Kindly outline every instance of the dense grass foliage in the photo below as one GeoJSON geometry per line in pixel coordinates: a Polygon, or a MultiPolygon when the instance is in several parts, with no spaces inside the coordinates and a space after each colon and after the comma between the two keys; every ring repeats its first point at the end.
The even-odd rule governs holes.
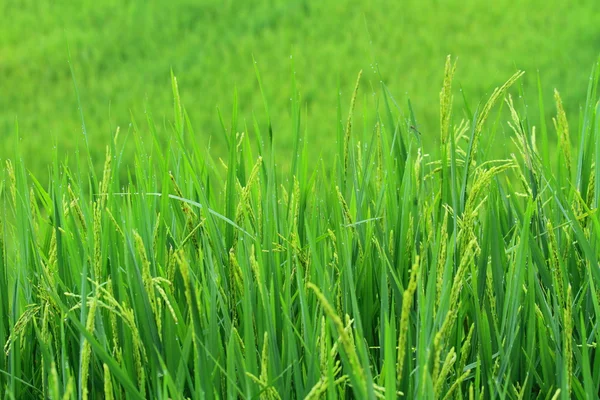
{"type": "Polygon", "coordinates": [[[81,166],[70,169],[55,158],[47,188],[27,172],[20,157],[4,167],[0,272],[0,388],[7,398],[87,399],[208,398],[412,398],[595,398],[600,388],[599,340],[600,226],[596,211],[600,202],[600,113],[597,108],[598,67],[594,68],[574,148],[560,95],[556,92],[555,128],[533,126],[517,112],[528,104],[513,103],[519,71],[465,119],[453,103],[454,66],[448,58],[440,101],[439,159],[429,155],[431,145],[414,129],[415,117],[410,111],[397,109],[384,86],[375,124],[360,121],[352,110],[360,101],[357,82],[346,119],[338,109],[337,153],[329,162],[311,163],[312,145],[305,139],[299,93],[292,79],[291,128],[294,144],[289,175],[277,170],[270,123],[255,122],[252,133],[237,120],[236,108],[222,130],[229,150],[227,160],[215,159],[201,147],[181,103],[176,79],[172,79],[174,106],[171,144],[162,146],[151,118],[128,138],[136,143],[136,162],[130,169],[122,159],[123,135],[115,135],[108,146],[102,176],[81,174],[81,166]],[[511,127],[515,153],[502,160],[489,158],[490,137],[503,126],[511,127]],[[548,136],[558,137],[558,151],[549,152],[548,136]],[[500,122],[502,105],[510,112],[507,124],[500,122]],[[155,141],[150,153],[141,139],[149,136],[155,141]],[[129,179],[120,180],[124,168],[129,179]]]}
{"type": "MultiPolygon", "coordinates": [[[[171,68],[180,79],[182,99],[205,147],[211,142],[214,153],[226,154],[226,142],[221,138],[216,106],[230,111],[234,89],[238,92],[240,120],[252,121],[252,112],[261,108],[261,97],[254,78],[253,54],[264,76],[264,89],[271,102],[271,117],[275,132],[285,131],[292,121],[289,111],[289,57],[293,54],[308,113],[307,138],[330,158],[335,152],[329,129],[335,122],[338,85],[345,99],[352,93],[356,71],[365,70],[360,92],[369,97],[382,79],[403,105],[407,94],[420,121],[420,131],[430,139],[438,137],[437,103],[433,101],[441,84],[439,65],[448,53],[459,57],[462,68],[457,72],[456,83],[472,102],[484,97],[517,68],[530,72],[522,81],[529,98],[537,96],[536,72],[539,68],[546,102],[552,101],[552,88],[559,88],[571,123],[576,124],[590,66],[595,60],[600,45],[600,8],[595,0],[529,0],[523,1],[497,0],[492,3],[473,0],[416,1],[375,0],[358,2],[291,0],[153,0],[106,0],[100,1],[28,0],[0,2],[0,14],[7,23],[0,24],[0,134],[0,158],[7,159],[14,151],[14,118],[19,118],[23,150],[37,155],[24,160],[44,183],[48,164],[52,162],[52,154],[45,149],[56,140],[61,155],[71,155],[76,147],[83,148],[81,121],[69,66],[68,47],[76,77],[91,148],[99,172],[105,146],[118,125],[125,131],[132,115],[143,121],[145,109],[155,114],[158,136],[167,137],[171,132],[161,118],[171,101],[169,75],[171,68]]],[[[293,137],[281,134],[277,147],[289,153],[293,148],[293,137]]],[[[125,159],[131,162],[135,148],[126,146],[125,159]]],[[[535,117],[537,107],[527,112],[535,117]]],[[[288,164],[283,156],[279,163],[288,164]]]]}

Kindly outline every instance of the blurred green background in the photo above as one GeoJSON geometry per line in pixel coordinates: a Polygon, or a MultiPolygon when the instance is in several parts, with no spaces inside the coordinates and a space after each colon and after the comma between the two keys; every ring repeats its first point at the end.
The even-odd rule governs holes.
{"type": "Polygon", "coordinates": [[[177,76],[183,102],[193,123],[198,142],[214,147],[217,154],[225,147],[216,108],[220,108],[228,121],[234,92],[237,87],[240,117],[252,126],[252,111],[264,122],[264,112],[252,61],[254,55],[263,80],[281,156],[291,149],[289,134],[290,82],[290,55],[294,59],[296,74],[308,118],[305,125],[313,154],[334,152],[338,85],[345,113],[358,71],[364,69],[359,106],[376,98],[380,88],[376,67],[401,105],[409,95],[422,132],[433,148],[437,139],[439,94],[446,54],[458,57],[456,88],[462,88],[473,106],[519,68],[528,71],[522,83],[534,109],[537,101],[536,76],[538,69],[543,83],[548,123],[555,110],[551,102],[554,87],[560,90],[570,119],[576,124],[579,106],[584,102],[590,70],[600,51],[600,8],[597,0],[494,0],[419,0],[343,2],[335,0],[206,1],[138,0],[77,1],[55,0],[0,1],[0,136],[0,159],[10,158],[15,152],[15,118],[18,118],[20,145],[30,170],[43,177],[53,156],[52,146],[56,141],[60,157],[71,155],[82,142],[81,122],[68,61],[69,46],[93,155],[101,165],[105,146],[118,125],[125,132],[133,115],[143,128],[145,109],[151,111],[162,135],[168,135],[172,113],[171,68],[177,76]]]}

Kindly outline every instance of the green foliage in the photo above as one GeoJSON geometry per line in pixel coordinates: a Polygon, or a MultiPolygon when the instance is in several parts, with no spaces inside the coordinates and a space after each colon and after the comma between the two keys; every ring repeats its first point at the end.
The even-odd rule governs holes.
{"type": "MultiPolygon", "coordinates": [[[[415,116],[410,109],[399,111],[383,85],[374,124],[353,110],[361,105],[360,83],[355,87],[347,120],[338,130],[339,150],[331,163],[312,163],[296,80],[292,74],[290,137],[294,138],[290,171],[283,173],[276,168],[277,149],[271,135],[272,106],[264,104],[266,124],[255,119],[251,136],[233,108],[230,124],[223,119],[223,138],[228,148],[227,162],[216,160],[199,143],[180,98],[177,80],[173,76],[174,114],[169,145],[163,146],[151,117],[144,126],[134,124],[135,162],[131,167],[123,159],[124,138],[118,133],[107,147],[102,174],[89,175],[60,163],[56,154],[47,188],[26,172],[21,155],[4,166],[0,239],[0,390],[9,398],[310,398],[520,398],[595,398],[600,387],[598,346],[600,225],[597,213],[599,198],[600,131],[598,105],[598,65],[594,67],[574,153],[556,152],[553,159],[541,158],[531,121],[521,117],[528,104],[515,105],[512,99],[521,71],[515,74],[465,120],[454,104],[454,66],[448,58],[440,101],[440,149],[414,131],[415,116]],[[491,135],[507,127],[516,152],[501,159],[490,158],[491,135]],[[508,114],[508,124],[498,122],[508,114]]],[[[564,112],[557,92],[557,136],[564,135],[564,112]]]]}
{"type": "MultiPolygon", "coordinates": [[[[310,116],[305,122],[307,140],[320,150],[311,152],[310,161],[316,162],[321,151],[324,157],[333,157],[336,147],[330,128],[337,123],[336,102],[338,87],[347,102],[353,89],[356,72],[364,69],[360,92],[370,100],[383,79],[401,105],[409,95],[416,115],[420,116],[418,130],[431,139],[439,129],[435,98],[441,83],[438,67],[448,53],[459,57],[462,64],[455,81],[469,100],[476,102],[518,68],[530,72],[521,82],[530,99],[537,94],[536,70],[540,69],[544,100],[551,105],[554,87],[561,92],[567,114],[575,125],[591,64],[597,55],[600,36],[600,8],[595,0],[568,2],[561,0],[494,1],[460,0],[431,1],[411,0],[396,1],[384,0],[346,3],[333,0],[267,0],[99,1],[32,0],[0,2],[0,14],[7,23],[0,24],[0,131],[2,135],[0,158],[5,159],[14,155],[14,120],[18,117],[22,150],[26,164],[45,184],[52,155],[48,150],[56,141],[60,158],[74,159],[73,150],[83,148],[82,125],[68,62],[70,50],[93,158],[101,161],[106,144],[118,125],[127,134],[132,112],[138,121],[146,119],[145,111],[154,113],[158,137],[165,144],[171,131],[163,113],[170,103],[168,75],[172,69],[180,79],[183,99],[198,134],[196,141],[224,158],[228,155],[215,109],[231,110],[233,93],[237,89],[240,124],[253,125],[253,110],[264,125],[261,94],[253,77],[253,54],[263,75],[264,90],[271,103],[272,132],[280,148],[278,163],[286,168],[295,143],[287,133],[292,117],[289,111],[289,57],[293,55],[303,96],[301,115],[310,116]]],[[[126,142],[124,156],[130,162],[134,156],[134,146],[126,142]]],[[[537,119],[537,107],[524,111],[523,117],[537,119]]],[[[374,103],[364,107],[372,121],[376,118],[374,103]]],[[[552,114],[551,107],[545,107],[547,120],[552,114]]],[[[358,102],[358,111],[362,113],[365,102],[358,102]]]]}

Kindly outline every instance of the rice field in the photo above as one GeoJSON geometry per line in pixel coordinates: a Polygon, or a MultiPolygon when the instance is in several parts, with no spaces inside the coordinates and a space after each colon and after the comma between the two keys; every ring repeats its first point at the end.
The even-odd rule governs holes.
{"type": "Polygon", "coordinates": [[[279,154],[267,95],[255,121],[240,121],[235,97],[232,110],[221,118],[222,134],[229,155],[221,160],[200,144],[190,118],[181,102],[176,78],[172,76],[173,111],[168,126],[172,133],[166,145],[158,135],[151,113],[127,130],[116,129],[106,147],[103,170],[97,176],[89,166],[97,162],[88,146],[73,167],[55,153],[46,184],[26,169],[19,148],[2,168],[0,222],[0,391],[5,399],[202,399],[437,398],[446,399],[597,398],[600,388],[599,321],[600,251],[600,146],[599,65],[595,63],[580,115],[567,117],[558,90],[553,104],[521,95],[519,70],[478,105],[469,109],[453,81],[456,63],[448,57],[439,98],[439,134],[435,141],[421,136],[413,108],[398,104],[383,83],[379,89],[374,122],[354,110],[362,100],[359,73],[353,95],[338,99],[337,123],[328,128],[336,147],[334,158],[315,161],[313,145],[307,140],[301,94],[291,73],[290,125],[285,128],[293,143],[292,153],[279,154]],[[524,113],[527,107],[554,114],[553,124],[535,123],[524,113]],[[124,162],[123,147],[135,142],[134,163],[124,162]],[[279,158],[289,158],[289,172],[276,166],[279,158]],[[500,140],[511,143],[494,152],[500,140]]]}
{"type": "MultiPolygon", "coordinates": [[[[372,0],[347,3],[336,0],[177,0],[79,0],[8,0],[0,1],[0,14],[7,23],[0,24],[0,159],[12,158],[17,141],[27,167],[47,187],[48,166],[54,157],[49,145],[57,145],[60,159],[68,157],[71,169],[75,167],[75,151],[84,149],[80,111],[84,112],[88,144],[97,175],[101,173],[105,147],[119,125],[124,136],[133,117],[143,122],[150,111],[160,140],[169,140],[171,112],[170,70],[179,78],[181,96],[197,135],[215,156],[227,157],[227,145],[222,134],[217,109],[229,115],[235,91],[241,131],[245,120],[252,127],[254,115],[263,127],[267,122],[262,112],[261,94],[254,76],[254,58],[263,75],[263,89],[269,101],[270,122],[278,135],[277,165],[286,169],[293,149],[293,136],[286,133],[292,123],[290,108],[290,55],[293,59],[303,100],[305,139],[320,150],[309,161],[315,164],[322,149],[323,157],[333,159],[336,153],[331,127],[336,125],[336,103],[339,90],[345,103],[351,98],[357,71],[364,70],[359,95],[372,99],[382,79],[400,104],[409,98],[419,123],[419,131],[432,142],[439,134],[437,94],[442,83],[441,69],[447,53],[457,57],[461,67],[456,71],[455,84],[471,102],[481,101],[517,69],[528,71],[519,83],[530,101],[537,99],[537,76],[539,71],[545,103],[552,104],[552,89],[558,88],[570,123],[576,125],[590,70],[600,50],[600,8],[597,0],[541,0],[484,2],[477,0],[372,0]],[[75,73],[79,94],[75,93],[70,69],[75,73]],[[20,136],[13,135],[17,118],[20,136]]],[[[355,107],[360,116],[365,110],[370,119],[375,119],[375,104],[366,104],[362,97],[355,107]]],[[[135,146],[123,141],[123,162],[131,164],[135,157],[135,146]]],[[[533,103],[525,116],[538,120],[538,109],[533,103]]],[[[548,106],[543,117],[549,122],[554,110],[548,106]]],[[[463,103],[457,92],[459,109],[463,103]]],[[[126,170],[120,178],[127,181],[126,170]]]]}

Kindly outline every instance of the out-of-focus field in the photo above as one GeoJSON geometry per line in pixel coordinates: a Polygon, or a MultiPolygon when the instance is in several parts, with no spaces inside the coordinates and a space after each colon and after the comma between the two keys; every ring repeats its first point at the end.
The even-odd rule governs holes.
{"type": "MultiPolygon", "coordinates": [[[[339,86],[345,111],[359,69],[364,71],[357,111],[365,101],[377,101],[380,90],[378,70],[393,95],[403,104],[409,95],[423,135],[437,141],[439,93],[445,56],[450,53],[459,58],[456,82],[461,86],[472,108],[518,68],[527,71],[522,87],[536,98],[536,75],[539,70],[545,92],[547,121],[554,112],[551,101],[553,87],[558,88],[575,125],[591,67],[600,49],[600,8],[595,1],[502,0],[491,2],[469,0],[427,1],[367,1],[359,3],[324,1],[86,1],[79,2],[38,0],[0,2],[0,136],[0,158],[9,158],[14,151],[16,117],[27,166],[41,177],[53,156],[53,144],[58,143],[59,157],[64,158],[82,145],[82,126],[68,60],[70,52],[93,157],[101,162],[105,145],[117,126],[126,132],[133,114],[142,130],[146,128],[144,110],[151,111],[161,134],[166,135],[172,112],[170,70],[177,76],[182,97],[200,142],[213,145],[217,153],[223,148],[222,130],[217,113],[218,105],[228,121],[236,87],[240,117],[252,127],[252,112],[263,123],[265,115],[251,57],[255,56],[262,78],[278,146],[284,151],[290,148],[289,111],[291,55],[305,105],[307,135],[315,154],[332,152],[339,86]]],[[[537,117],[537,104],[530,105],[532,119],[537,117]]]]}

